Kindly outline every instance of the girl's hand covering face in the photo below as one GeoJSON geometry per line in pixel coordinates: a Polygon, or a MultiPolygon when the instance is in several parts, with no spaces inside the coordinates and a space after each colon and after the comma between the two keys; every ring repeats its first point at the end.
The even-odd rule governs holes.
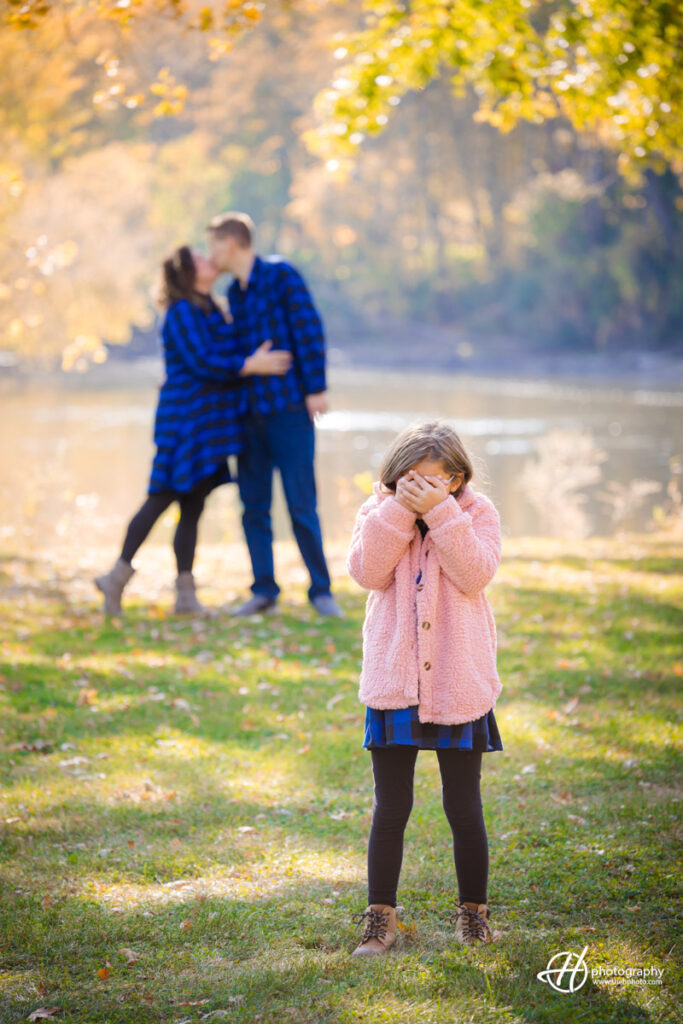
{"type": "Polygon", "coordinates": [[[414,498],[408,490],[406,484],[406,476],[399,478],[396,485],[395,499],[406,508],[417,515],[417,510],[414,506],[414,498]]]}
{"type": "Polygon", "coordinates": [[[407,508],[419,515],[426,513],[450,495],[450,480],[435,475],[423,476],[411,470],[397,480],[396,499],[407,508]]]}

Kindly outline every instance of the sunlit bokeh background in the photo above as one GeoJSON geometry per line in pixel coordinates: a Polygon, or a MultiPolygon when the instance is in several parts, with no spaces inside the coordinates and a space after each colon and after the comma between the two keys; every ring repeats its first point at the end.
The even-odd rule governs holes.
{"type": "MultiPolygon", "coordinates": [[[[677,79],[670,42],[653,12],[613,19],[604,4],[570,5],[538,20],[534,4],[500,4],[467,22],[472,5],[423,4],[390,26],[379,2],[189,3],[173,16],[170,3],[10,4],[0,30],[1,239],[0,244],[0,500],[2,543],[36,548],[118,544],[126,520],[146,492],[156,391],[163,372],[150,289],[160,260],[173,244],[202,243],[209,216],[229,208],[246,209],[258,224],[258,251],[282,253],[304,271],[328,327],[332,411],[318,423],[318,480],[327,540],[343,543],[389,439],[413,418],[445,417],[459,430],[476,461],[475,483],[499,504],[505,534],[583,536],[668,527],[680,516],[681,358],[683,330],[683,197],[677,115],[668,99],[677,79]],[[543,42],[546,67],[528,42],[534,31],[543,42]],[[415,46],[427,56],[416,70],[415,46]]],[[[213,494],[202,530],[203,541],[239,541],[239,509],[234,487],[213,494]]],[[[280,495],[276,503],[276,536],[290,536],[280,495]]],[[[165,544],[176,512],[170,511],[152,537],[165,544]]]]}

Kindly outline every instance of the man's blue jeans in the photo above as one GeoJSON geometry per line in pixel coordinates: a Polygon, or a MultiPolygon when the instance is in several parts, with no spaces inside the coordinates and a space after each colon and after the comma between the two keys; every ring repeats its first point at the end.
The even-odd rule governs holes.
{"type": "Polygon", "coordinates": [[[238,457],[238,482],[240,497],[244,507],[242,520],[255,580],[251,588],[254,593],[275,599],[281,591],[274,578],[271,513],[273,469],[279,469],[295,538],[311,579],[308,595],[311,600],[318,596],[330,593],[331,582],[323,550],[322,534],[317,511],[317,495],[314,469],[315,429],[305,406],[266,415],[249,413],[244,422],[245,438],[244,449],[238,457]]]}

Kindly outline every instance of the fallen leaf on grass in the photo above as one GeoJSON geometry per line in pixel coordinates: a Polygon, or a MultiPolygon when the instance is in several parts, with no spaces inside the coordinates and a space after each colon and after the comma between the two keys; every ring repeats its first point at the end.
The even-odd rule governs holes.
{"type": "Polygon", "coordinates": [[[53,1019],[54,1015],[60,1012],[60,1007],[55,1006],[53,1007],[40,1007],[30,1013],[28,1016],[28,1021],[49,1020],[53,1019]]]}
{"type": "Polygon", "coordinates": [[[162,702],[167,699],[167,695],[165,692],[157,690],[157,687],[149,687],[147,692],[146,699],[152,702],[162,702]]]}
{"type": "Polygon", "coordinates": [[[10,751],[21,751],[30,752],[49,753],[52,749],[52,744],[48,741],[40,739],[38,739],[31,741],[26,741],[10,745],[8,749],[10,751]]]}
{"type": "Polygon", "coordinates": [[[408,926],[402,922],[397,920],[396,925],[398,930],[402,932],[407,935],[413,935],[416,931],[416,926],[414,922],[411,922],[408,926]]]}
{"type": "Polygon", "coordinates": [[[108,979],[110,975],[110,971],[108,966],[100,968],[97,972],[97,976],[102,980],[108,979]]]}
{"type": "Polygon", "coordinates": [[[559,794],[551,793],[550,795],[553,800],[558,803],[569,803],[574,801],[574,799],[570,792],[562,790],[559,794]]]}
{"type": "Polygon", "coordinates": [[[184,698],[180,697],[176,697],[171,701],[170,706],[177,710],[182,710],[187,712],[191,712],[191,707],[188,701],[184,698]]]}
{"type": "Polygon", "coordinates": [[[131,949],[127,947],[123,947],[119,949],[119,953],[125,957],[127,965],[131,965],[137,962],[140,958],[140,954],[131,949]]]}
{"type": "Polygon", "coordinates": [[[183,930],[187,930],[192,927],[193,923],[194,923],[192,918],[187,918],[181,922],[180,929],[183,930]]]}
{"type": "Polygon", "coordinates": [[[79,692],[76,702],[77,706],[93,706],[97,701],[98,690],[94,688],[82,688],[79,692]]]}
{"type": "MultiPolygon", "coordinates": [[[[205,1020],[211,1018],[224,1018],[230,1016],[231,1012],[225,1009],[215,1009],[217,1010],[210,1011],[204,1014],[200,1018],[200,1020],[205,1020]]],[[[241,995],[236,996],[228,996],[228,1003],[238,1004],[243,1002],[245,997],[241,995]]]]}
{"type": "Polygon", "coordinates": [[[573,821],[579,825],[585,826],[587,823],[586,819],[578,815],[572,814],[568,814],[567,816],[569,820],[573,821]]]}
{"type": "Polygon", "coordinates": [[[78,766],[82,764],[90,763],[90,758],[80,755],[73,756],[75,757],[58,762],[58,766],[62,768],[69,768],[78,766]]]}

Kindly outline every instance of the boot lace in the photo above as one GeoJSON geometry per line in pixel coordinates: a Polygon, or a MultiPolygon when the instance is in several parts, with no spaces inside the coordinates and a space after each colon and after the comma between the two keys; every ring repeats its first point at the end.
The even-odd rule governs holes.
{"type": "Polygon", "coordinates": [[[461,920],[461,927],[465,938],[485,942],[487,934],[491,936],[489,925],[485,918],[475,910],[461,903],[450,917],[450,923],[457,923],[461,920]]]}
{"type": "Polygon", "coordinates": [[[361,941],[363,943],[374,937],[383,940],[386,934],[388,923],[388,915],[384,912],[369,909],[360,914],[354,919],[354,923],[360,923],[363,919],[367,918],[361,941]]]}

